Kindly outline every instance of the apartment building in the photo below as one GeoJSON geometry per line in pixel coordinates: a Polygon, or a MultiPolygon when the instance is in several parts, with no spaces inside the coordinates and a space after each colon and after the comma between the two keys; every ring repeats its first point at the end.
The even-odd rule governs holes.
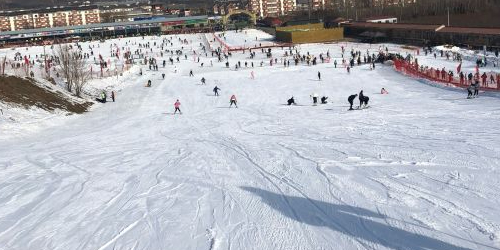
{"type": "Polygon", "coordinates": [[[256,14],[261,17],[274,17],[278,16],[285,15],[295,10],[296,6],[296,0],[249,0],[248,5],[248,9],[256,14]]]}
{"type": "Polygon", "coordinates": [[[4,11],[0,13],[0,31],[12,31],[29,29],[44,28],[70,26],[91,24],[96,23],[100,23],[100,14],[99,9],[95,6],[82,6],[78,7],[58,7],[34,10],[4,11]]]}
{"type": "Polygon", "coordinates": [[[236,10],[243,9],[243,6],[240,0],[217,0],[215,1],[214,2],[213,9],[213,13],[217,15],[225,15],[232,11],[236,10]]]}

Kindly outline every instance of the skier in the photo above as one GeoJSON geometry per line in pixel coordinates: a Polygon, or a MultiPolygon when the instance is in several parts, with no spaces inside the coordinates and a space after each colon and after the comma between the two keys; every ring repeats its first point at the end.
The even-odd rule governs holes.
{"type": "Polygon", "coordinates": [[[189,75],[190,77],[194,77],[193,71],[191,69],[189,75]]]}
{"type": "Polygon", "coordinates": [[[203,76],[201,80],[202,85],[206,85],[206,80],[203,76]]]}
{"type": "Polygon", "coordinates": [[[469,99],[473,98],[473,94],[474,86],[472,83],[467,89],[468,93],[467,99],[469,99]]]}
{"type": "Polygon", "coordinates": [[[237,100],[234,94],[233,94],[230,99],[230,107],[232,107],[233,103],[236,107],[237,108],[238,108],[237,104],[237,100]]]}
{"type": "Polygon", "coordinates": [[[321,81],[321,74],[318,70],[318,80],[321,81]]]}
{"type": "Polygon", "coordinates": [[[361,90],[359,94],[359,95],[358,99],[359,97],[359,101],[360,103],[359,107],[360,109],[364,101],[364,97],[363,90],[361,90]]]}
{"type": "Polygon", "coordinates": [[[353,110],[352,106],[353,106],[354,99],[359,95],[355,94],[353,95],[352,95],[348,97],[348,101],[350,104],[350,109],[348,110],[353,110]]]}
{"type": "Polygon", "coordinates": [[[114,91],[111,91],[111,97],[113,102],[115,102],[115,95],[114,91]]]}
{"type": "Polygon", "coordinates": [[[178,110],[181,115],[182,113],[180,109],[180,106],[181,104],[179,100],[177,99],[175,103],[174,104],[174,109],[175,107],[174,113],[175,115],[178,110]]]}
{"type": "Polygon", "coordinates": [[[162,78],[165,79],[165,73],[162,73],[162,78]]]}
{"type": "Polygon", "coordinates": [[[321,104],[327,104],[327,101],[328,97],[324,96],[322,96],[321,100],[321,104]]]}
{"type": "Polygon", "coordinates": [[[364,96],[363,99],[363,103],[365,108],[368,106],[369,98],[368,96],[364,96]]]}
{"type": "Polygon", "coordinates": [[[295,101],[293,95],[290,99],[289,98],[287,102],[289,106],[293,104],[294,105],[296,105],[295,101]]]}
{"type": "Polygon", "coordinates": [[[313,100],[313,105],[317,105],[318,99],[318,94],[315,93],[311,95],[311,97],[313,100]]]}
{"type": "Polygon", "coordinates": [[[388,91],[384,88],[381,89],[381,94],[388,94],[388,91]]]}
{"type": "Polygon", "coordinates": [[[96,101],[103,103],[107,102],[106,101],[106,95],[104,91],[102,91],[100,95],[100,98],[96,98],[96,101]]]}
{"type": "Polygon", "coordinates": [[[474,86],[474,93],[473,97],[476,98],[478,96],[479,92],[480,85],[479,80],[476,80],[474,86]]]}
{"type": "Polygon", "coordinates": [[[146,83],[146,87],[151,87],[152,82],[150,81],[152,80],[148,80],[147,85],[146,83]]]}
{"type": "Polygon", "coordinates": [[[216,85],[213,90],[215,96],[219,96],[218,90],[219,92],[220,89],[220,87],[219,89],[216,85]]]}

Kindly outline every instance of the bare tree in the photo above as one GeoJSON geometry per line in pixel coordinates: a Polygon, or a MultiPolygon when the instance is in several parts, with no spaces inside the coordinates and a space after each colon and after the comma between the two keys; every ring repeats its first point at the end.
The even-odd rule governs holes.
{"type": "Polygon", "coordinates": [[[80,51],[72,49],[69,45],[59,45],[56,52],[58,58],[59,64],[58,70],[65,80],[65,86],[67,91],[72,92],[74,91],[76,96],[81,97],[82,92],[84,87],[88,82],[90,80],[91,76],[90,70],[87,68],[87,64],[80,51]]]}
{"type": "Polygon", "coordinates": [[[59,44],[59,46],[57,49],[56,53],[58,58],[59,64],[59,68],[58,70],[65,80],[65,86],[67,91],[72,92],[73,86],[72,63],[72,54],[70,47],[67,45],[63,45],[59,44]]]}
{"type": "Polygon", "coordinates": [[[77,52],[73,52],[73,58],[74,58],[71,62],[71,71],[74,88],[76,96],[81,97],[82,91],[85,85],[87,84],[91,77],[91,74],[87,67],[87,65],[81,54],[77,52]]]}

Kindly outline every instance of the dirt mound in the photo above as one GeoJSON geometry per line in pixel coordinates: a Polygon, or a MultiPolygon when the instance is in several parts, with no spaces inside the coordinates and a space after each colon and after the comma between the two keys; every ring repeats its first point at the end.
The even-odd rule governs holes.
{"type": "Polygon", "coordinates": [[[0,76],[0,101],[16,104],[26,108],[34,106],[45,110],[52,111],[56,109],[59,109],[74,113],[82,113],[87,111],[87,109],[93,104],[90,102],[78,103],[73,101],[61,92],[56,90],[52,90],[41,87],[36,84],[31,80],[12,76],[0,76]]]}

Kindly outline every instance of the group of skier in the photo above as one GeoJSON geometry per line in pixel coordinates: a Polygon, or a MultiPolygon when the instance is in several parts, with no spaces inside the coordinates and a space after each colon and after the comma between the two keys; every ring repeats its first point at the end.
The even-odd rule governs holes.
{"type": "Polygon", "coordinates": [[[468,94],[467,99],[475,98],[478,97],[480,86],[479,80],[476,80],[474,83],[470,84],[471,85],[467,88],[468,94]]]}
{"type": "MultiPolygon", "coordinates": [[[[344,59],[344,53],[348,54],[342,46],[342,63],[348,71],[357,64],[358,65],[365,63],[370,65],[370,69],[374,69],[374,64],[381,57],[374,54],[370,55],[369,51],[364,55],[359,51],[352,50],[349,58],[344,59]]],[[[316,57],[308,52],[302,55],[296,47],[290,47],[288,50],[284,49],[285,57],[279,60],[285,67],[289,66],[289,62],[288,58],[293,58],[296,66],[301,62],[310,65],[316,65],[316,57]]],[[[364,95],[362,90],[357,94],[353,94],[348,97],[348,101],[350,105],[349,110],[354,110],[353,106],[356,98],[360,101],[357,109],[367,108],[370,98],[364,95]]],[[[219,62],[224,63],[229,67],[229,58],[233,55],[229,52],[219,49],[212,51],[212,56],[217,55],[219,62]],[[225,62],[222,61],[225,57],[225,62]]],[[[478,96],[479,86],[479,81],[477,81],[468,88],[468,98],[472,98],[478,96]]],[[[318,101],[325,105],[328,101],[328,96],[322,96],[315,94],[309,95],[312,99],[313,105],[318,105],[318,101]]],[[[273,58],[272,49],[261,50],[270,60],[270,66],[278,63],[278,58],[273,58]]],[[[321,62],[330,62],[330,54],[328,50],[326,57],[322,54],[318,55],[321,62]]],[[[237,100],[235,95],[231,95],[229,102],[229,107],[233,106],[237,107],[237,100]]],[[[193,51],[193,59],[196,63],[200,63],[200,55],[204,53],[193,51]]],[[[178,99],[174,105],[174,113],[180,112],[180,102],[178,99]]],[[[293,105],[297,103],[293,96],[287,100],[287,105],[293,105]]],[[[256,49],[250,49],[250,58],[253,59],[256,57],[256,49]]],[[[216,86],[213,89],[214,96],[219,96],[220,87],[216,86]]],[[[318,81],[322,81],[322,75],[320,71],[317,71],[317,77],[318,81]]],[[[206,77],[201,77],[201,85],[207,85],[206,77]]],[[[244,64],[246,68],[250,64],[253,69],[253,61],[249,64],[245,60],[244,64]]],[[[208,57],[205,46],[200,43],[206,56],[208,57]]],[[[194,77],[194,71],[189,69],[189,76],[194,77]]],[[[389,94],[383,87],[380,94],[389,94]]],[[[182,53],[183,48],[178,53],[182,54],[187,61],[187,55],[182,53]]],[[[242,63],[238,61],[237,68],[242,67],[242,63]]],[[[145,86],[151,87],[151,79],[145,86]]],[[[155,60],[150,59],[151,64],[155,65],[155,60]]],[[[172,45],[172,41],[168,41],[167,45],[172,45]]],[[[165,74],[162,72],[162,78],[165,79],[165,74]]],[[[190,44],[187,40],[182,44],[190,44]]],[[[336,67],[338,61],[333,60],[336,67]]],[[[253,71],[251,79],[255,78],[253,71]]],[[[174,70],[177,72],[177,65],[174,70]]],[[[261,61],[261,67],[264,65],[261,61]]],[[[388,53],[387,47],[385,52],[388,53]]],[[[164,60],[164,68],[166,63],[164,60]]],[[[173,64],[173,59],[170,63],[173,64]]]]}
{"type": "MultiPolygon", "coordinates": [[[[354,94],[349,96],[348,99],[350,106],[349,110],[354,110],[353,107],[355,98],[356,98],[357,96],[359,100],[359,105],[358,109],[366,108],[368,107],[369,97],[364,95],[363,92],[363,90],[361,90],[358,97],[359,94],[354,94]]],[[[385,90],[385,88],[383,88],[381,92],[385,91],[387,93],[385,90]]]]}
{"type": "MultiPolygon", "coordinates": [[[[99,95],[100,96],[96,98],[96,101],[103,103],[106,103],[107,101],[107,95],[106,91],[103,90],[99,95]]],[[[115,92],[113,91],[111,91],[111,93],[110,97],[113,103],[114,101],[115,103],[115,92]]]]}

